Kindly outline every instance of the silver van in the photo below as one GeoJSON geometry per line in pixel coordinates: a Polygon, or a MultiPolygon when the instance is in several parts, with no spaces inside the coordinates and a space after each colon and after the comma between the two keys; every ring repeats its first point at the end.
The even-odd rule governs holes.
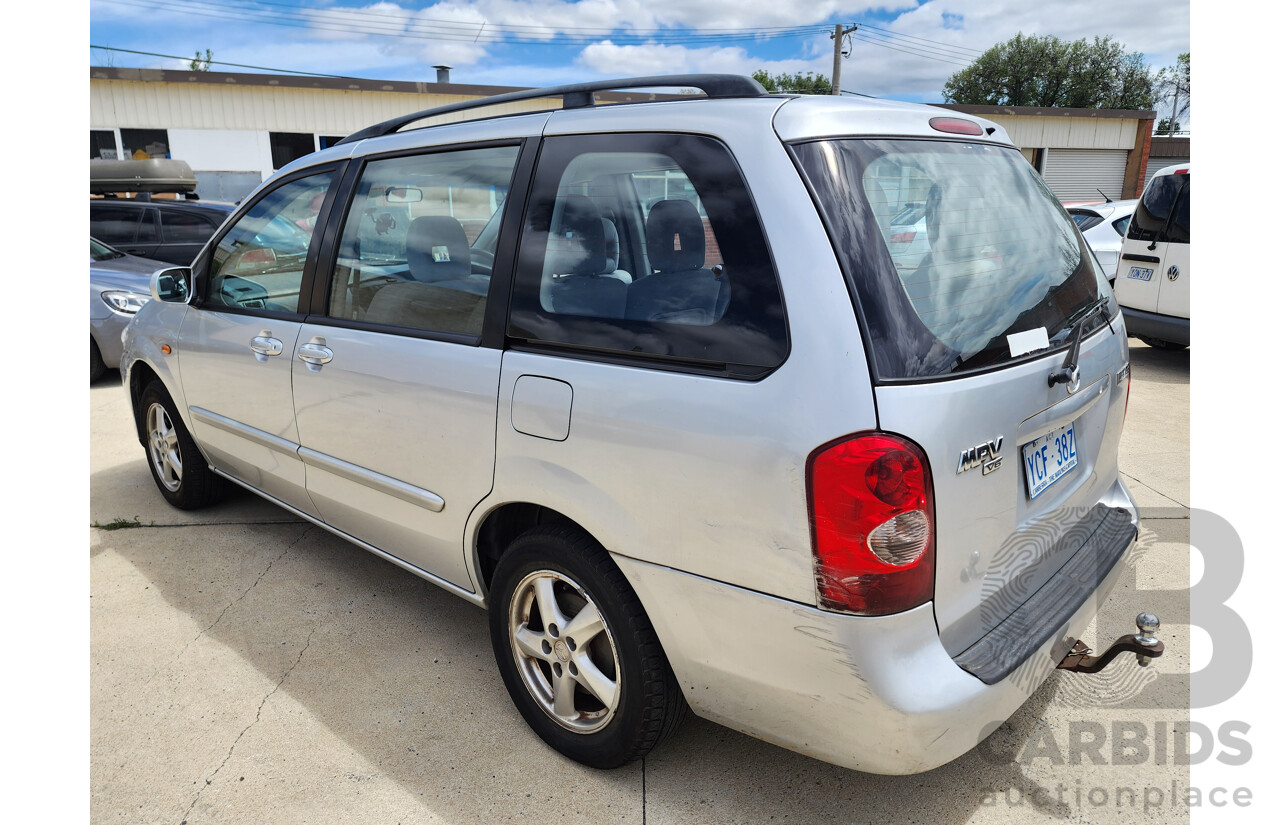
{"type": "MultiPolygon", "coordinates": [[[[688,711],[807,755],[868,772],[923,772],[967,752],[1013,713],[1056,667],[1101,666],[1077,644],[1135,542],[1139,516],[1116,468],[1129,387],[1127,337],[1115,299],[1074,224],[998,124],[929,107],[874,100],[770,95],[747,77],[694,74],[532,90],[405,115],[289,165],[247,198],[188,268],[162,270],[126,336],[122,370],[149,465],[162,495],[180,509],[210,505],[234,482],[489,611],[493,653],[515,706],[546,743],[588,766],[613,767],[641,757],[672,732],[688,711]],[[423,119],[520,99],[561,98],[563,108],[407,129],[423,119]],[[595,91],[649,87],[701,88],[702,96],[594,106],[595,91]],[[890,241],[903,210],[917,210],[928,249],[890,241]],[[275,221],[306,234],[264,232],[275,221]]],[[[1145,662],[1162,651],[1149,616],[1141,635],[1116,643],[1145,662]]]]}

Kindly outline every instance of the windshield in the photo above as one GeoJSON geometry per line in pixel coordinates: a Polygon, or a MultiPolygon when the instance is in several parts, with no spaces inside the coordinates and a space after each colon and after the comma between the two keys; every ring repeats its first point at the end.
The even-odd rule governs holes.
{"type": "Polygon", "coordinates": [[[879,380],[936,378],[990,366],[1027,355],[1020,332],[1042,333],[1052,345],[1065,343],[1076,315],[1110,290],[1076,227],[1038,175],[1015,148],[954,141],[841,139],[800,143],[793,148],[825,220],[863,318],[879,380]],[[903,213],[914,216],[916,204],[922,204],[917,222],[904,232],[903,213]]]}
{"type": "Polygon", "coordinates": [[[124,254],[111,248],[91,237],[90,239],[91,249],[91,261],[97,262],[116,259],[124,256],[124,254]]]}

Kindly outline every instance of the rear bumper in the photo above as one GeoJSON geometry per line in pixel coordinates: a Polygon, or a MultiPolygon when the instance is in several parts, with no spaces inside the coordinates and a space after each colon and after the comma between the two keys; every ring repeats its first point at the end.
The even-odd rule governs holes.
{"type": "Polygon", "coordinates": [[[1068,615],[1063,617],[1007,676],[989,685],[960,667],[941,645],[931,603],[890,617],[859,617],[833,613],[633,559],[614,557],[645,605],[690,706],[699,715],[769,742],[845,767],[880,774],[916,774],[949,762],[970,750],[1012,715],[1053,671],[1087,627],[1122,572],[1122,561],[1136,543],[1130,537],[1096,588],[1068,615]]]}
{"type": "Polygon", "coordinates": [[[1174,344],[1189,345],[1189,318],[1183,318],[1124,307],[1121,307],[1128,335],[1133,336],[1160,339],[1174,344]]]}

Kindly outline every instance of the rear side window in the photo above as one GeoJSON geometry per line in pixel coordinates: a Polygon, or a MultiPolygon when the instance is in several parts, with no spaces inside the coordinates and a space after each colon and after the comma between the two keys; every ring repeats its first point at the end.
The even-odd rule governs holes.
{"type": "Polygon", "coordinates": [[[140,217],[144,214],[145,210],[121,206],[92,204],[91,209],[91,234],[109,244],[129,244],[136,242],[140,217]]]}
{"type": "MultiPolygon", "coordinates": [[[[1159,242],[1173,239],[1166,236],[1167,227],[1171,228],[1170,219],[1178,209],[1181,194],[1185,186],[1189,190],[1189,173],[1163,175],[1153,178],[1147,186],[1129,224],[1127,237],[1134,240],[1159,242]]],[[[1178,232],[1185,231],[1189,240],[1189,196],[1181,211],[1182,228],[1173,230],[1178,232]]]]}
{"type": "Polygon", "coordinates": [[[345,223],[329,299],[329,313],[332,317],[432,332],[478,336],[482,329],[497,238],[497,231],[520,147],[498,146],[374,160],[365,166],[345,223]]]}
{"type": "Polygon", "coordinates": [[[160,210],[160,216],[163,238],[166,243],[203,243],[212,235],[217,227],[213,222],[201,215],[191,212],[160,210]]]}
{"type": "Polygon", "coordinates": [[[788,342],[782,297],[764,235],[745,183],[727,148],[713,139],[693,135],[631,134],[550,137],[544,142],[523,229],[508,332],[514,339],[671,363],[677,366],[747,377],[763,375],[786,359],[788,342]]]}

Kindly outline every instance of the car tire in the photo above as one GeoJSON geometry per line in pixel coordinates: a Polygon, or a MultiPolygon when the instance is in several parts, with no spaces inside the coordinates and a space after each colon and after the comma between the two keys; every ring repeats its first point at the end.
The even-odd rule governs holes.
{"type": "Polygon", "coordinates": [[[499,670],[512,700],[528,724],[547,744],[571,759],[594,768],[615,768],[640,758],[673,733],[689,710],[652,626],[638,598],[606,550],[590,536],[570,523],[535,527],[514,540],[495,568],[489,606],[491,640],[499,670]]]}
{"type": "Polygon", "coordinates": [[[165,387],[159,380],[154,380],[143,389],[138,407],[148,466],[160,492],[171,505],[186,510],[198,509],[217,502],[226,495],[226,481],[212,472],[192,438],[165,387]]]}
{"type": "Polygon", "coordinates": [[[90,381],[91,384],[97,382],[105,375],[107,368],[101,356],[99,348],[91,335],[90,381]]]}

